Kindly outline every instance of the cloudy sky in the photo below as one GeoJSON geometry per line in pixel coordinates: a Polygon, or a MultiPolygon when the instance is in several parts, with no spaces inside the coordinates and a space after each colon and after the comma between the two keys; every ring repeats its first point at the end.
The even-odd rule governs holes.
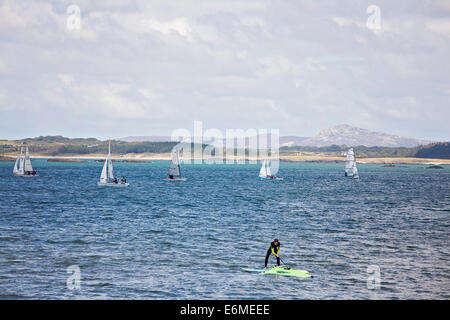
{"type": "Polygon", "coordinates": [[[344,123],[372,130],[431,140],[450,140],[450,1],[409,0],[397,1],[294,0],[290,1],[148,0],[136,1],[102,0],[47,1],[31,0],[0,0],[0,138],[14,139],[44,135],[62,135],[73,137],[117,138],[132,135],[170,135],[175,128],[193,129],[193,120],[202,120],[205,129],[212,128],[278,128],[281,135],[312,136],[325,127],[344,123]],[[71,4],[80,9],[80,24],[77,24],[76,10],[71,4]],[[379,21],[376,10],[371,5],[379,7],[379,21]]]}

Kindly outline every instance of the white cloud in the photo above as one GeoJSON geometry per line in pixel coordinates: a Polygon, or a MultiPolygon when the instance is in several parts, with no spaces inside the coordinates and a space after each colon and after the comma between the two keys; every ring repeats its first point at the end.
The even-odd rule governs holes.
{"type": "Polygon", "coordinates": [[[300,67],[295,63],[288,59],[282,56],[269,56],[258,59],[258,61],[263,67],[261,74],[266,77],[271,77],[279,75],[285,75],[296,74],[300,71],[300,67]]]}
{"type": "Polygon", "coordinates": [[[62,83],[66,86],[71,86],[74,80],[74,76],[70,74],[59,74],[58,76],[62,83]]]}
{"type": "Polygon", "coordinates": [[[10,0],[6,0],[1,4],[0,9],[0,30],[17,29],[22,29],[28,26],[29,24],[34,22],[34,18],[33,20],[28,19],[33,16],[27,16],[23,14],[23,10],[19,10],[21,9],[12,3],[14,2],[10,0]]]}
{"type": "Polygon", "coordinates": [[[50,131],[61,134],[80,132],[94,136],[109,136],[120,128],[124,134],[169,134],[176,127],[189,127],[194,119],[204,120],[208,127],[228,128],[269,127],[282,129],[281,134],[313,135],[325,126],[349,122],[348,113],[352,114],[351,123],[380,131],[403,130],[402,135],[431,138],[430,131],[441,137],[450,137],[448,99],[448,85],[450,78],[449,8],[445,1],[415,3],[380,1],[382,31],[367,29],[366,4],[358,5],[332,0],[318,3],[307,0],[270,1],[172,0],[158,1],[80,0],[75,3],[81,8],[81,30],[67,30],[67,4],[55,1],[5,0],[0,3],[0,87],[3,93],[0,136],[24,134],[10,124],[22,119],[23,110],[27,110],[33,119],[24,123],[31,136],[50,131]]]}
{"type": "Polygon", "coordinates": [[[4,72],[6,70],[6,66],[4,62],[0,56],[0,73],[4,72]]]}
{"type": "Polygon", "coordinates": [[[449,18],[445,19],[436,19],[429,21],[426,23],[426,27],[431,31],[445,37],[450,38],[450,22],[449,18]]]}
{"type": "Polygon", "coordinates": [[[157,20],[152,20],[144,21],[145,25],[149,28],[160,32],[166,35],[175,32],[184,37],[188,37],[192,32],[190,25],[186,18],[178,18],[165,22],[161,22],[157,20]]]}
{"type": "Polygon", "coordinates": [[[147,99],[151,100],[155,100],[156,99],[161,98],[161,95],[156,92],[155,91],[155,90],[148,88],[142,88],[138,89],[138,91],[141,95],[147,99]]]}
{"type": "Polygon", "coordinates": [[[359,28],[366,28],[366,27],[365,23],[349,18],[334,16],[336,17],[332,17],[332,21],[336,23],[339,27],[350,26],[355,26],[359,28]]]}
{"type": "Polygon", "coordinates": [[[0,107],[4,106],[4,102],[6,99],[6,93],[2,90],[0,90],[0,107]]]}

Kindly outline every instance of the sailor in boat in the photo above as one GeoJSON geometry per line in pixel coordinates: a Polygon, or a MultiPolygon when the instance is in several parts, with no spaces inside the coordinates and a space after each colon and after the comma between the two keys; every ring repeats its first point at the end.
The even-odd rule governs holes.
{"type": "Polygon", "coordinates": [[[36,174],[36,170],[33,170],[32,173],[33,176],[37,175],[36,174]]]}
{"type": "Polygon", "coordinates": [[[174,179],[174,176],[173,175],[169,175],[169,179],[172,180],[174,179]]]}
{"type": "Polygon", "coordinates": [[[125,184],[126,183],[126,179],[123,175],[121,179],[121,184],[125,184]]]}
{"type": "Polygon", "coordinates": [[[114,184],[118,184],[118,182],[117,178],[114,178],[113,182],[114,184]]]}
{"type": "Polygon", "coordinates": [[[277,265],[280,266],[280,259],[279,255],[280,249],[280,244],[277,238],[275,238],[273,242],[270,243],[268,250],[266,254],[265,261],[265,265],[264,269],[268,268],[267,267],[269,257],[271,254],[272,253],[276,256],[277,260],[277,265]]]}

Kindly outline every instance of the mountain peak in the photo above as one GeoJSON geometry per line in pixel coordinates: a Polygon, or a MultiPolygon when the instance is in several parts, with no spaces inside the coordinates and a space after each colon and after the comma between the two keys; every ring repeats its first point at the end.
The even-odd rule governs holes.
{"type": "Polygon", "coordinates": [[[423,144],[429,143],[429,141],[404,137],[385,133],[371,131],[366,129],[356,127],[345,124],[341,124],[320,131],[315,137],[308,139],[307,143],[310,145],[323,146],[328,146],[334,144],[341,145],[354,146],[363,145],[368,147],[375,146],[398,147],[414,147],[423,144]]]}
{"type": "MultiPolygon", "coordinates": [[[[380,132],[376,132],[346,124],[341,124],[321,130],[316,136],[312,137],[282,136],[280,138],[280,145],[285,146],[315,146],[320,147],[334,145],[359,146],[362,145],[369,147],[377,146],[382,147],[415,147],[421,145],[425,145],[430,143],[430,141],[404,137],[380,132]]],[[[153,141],[157,142],[164,141],[171,141],[170,136],[143,136],[141,137],[128,137],[120,139],[119,140],[130,142],[141,141],[153,141]]]]}

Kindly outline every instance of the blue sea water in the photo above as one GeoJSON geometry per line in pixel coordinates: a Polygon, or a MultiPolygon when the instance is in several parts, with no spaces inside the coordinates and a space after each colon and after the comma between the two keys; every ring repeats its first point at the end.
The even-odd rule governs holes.
{"type": "Polygon", "coordinates": [[[360,164],[359,169],[361,178],[359,182],[343,177],[343,164],[303,163],[282,163],[279,174],[285,181],[271,182],[257,180],[260,165],[182,165],[182,173],[189,181],[176,183],[164,181],[168,165],[168,161],[155,161],[151,163],[113,163],[118,177],[125,175],[131,188],[99,188],[96,184],[103,164],[91,161],[84,163],[49,163],[44,160],[34,160],[33,164],[40,176],[34,179],[13,178],[11,161],[0,163],[0,299],[305,299],[450,299],[450,166],[441,170],[429,170],[417,165],[406,168],[383,168],[379,165],[360,164]],[[241,268],[262,268],[267,247],[274,237],[280,238],[282,259],[294,268],[307,270],[315,277],[307,279],[246,273],[241,268]],[[69,266],[78,266],[81,273],[80,288],[70,289],[67,284],[69,266]],[[379,267],[379,285],[373,280],[379,267]]]}

